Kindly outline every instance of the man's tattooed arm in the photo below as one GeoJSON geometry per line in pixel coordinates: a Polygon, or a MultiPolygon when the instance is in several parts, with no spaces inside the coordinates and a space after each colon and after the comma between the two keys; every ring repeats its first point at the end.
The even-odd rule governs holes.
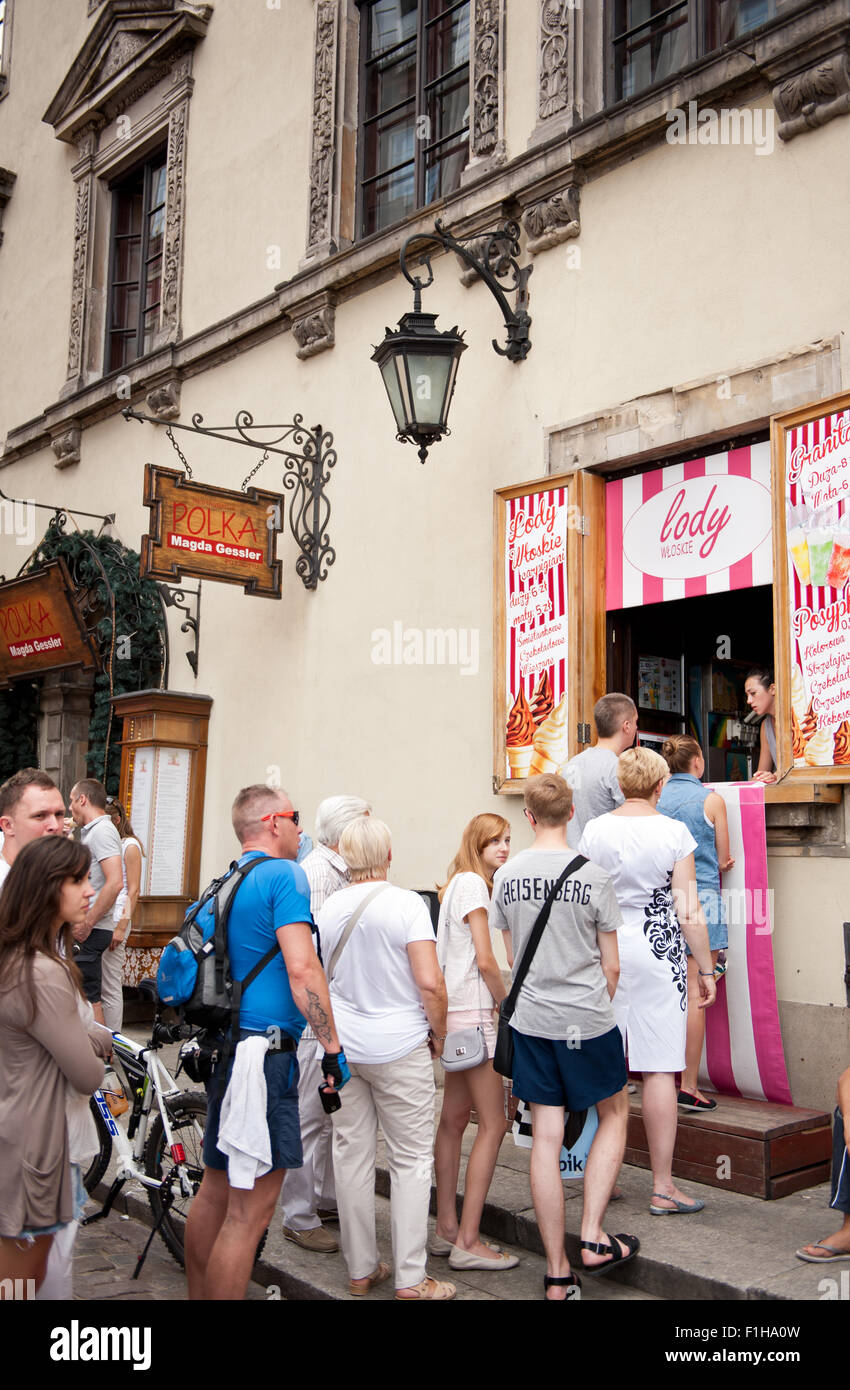
{"type": "Polygon", "coordinates": [[[308,987],[306,993],[307,1002],[306,1019],[319,1041],[323,1043],[326,1051],[332,1051],[331,1043],[334,1039],[334,1033],[327,1009],[323,1006],[317,993],[308,987]]]}

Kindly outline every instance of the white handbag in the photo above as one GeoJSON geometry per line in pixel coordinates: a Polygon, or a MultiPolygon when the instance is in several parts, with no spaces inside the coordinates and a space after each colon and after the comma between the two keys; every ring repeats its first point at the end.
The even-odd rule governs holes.
{"type": "MultiPolygon", "coordinates": [[[[488,1060],[488,1052],[484,1030],[478,1025],[452,1031],[447,1034],[440,1060],[444,1069],[448,1071],[460,1071],[473,1068],[488,1060]]],[[[446,903],[446,937],[449,929],[449,909],[447,898],[446,903]]],[[[445,966],[445,957],[440,963],[442,970],[445,966]]],[[[449,893],[453,892],[456,883],[452,883],[449,893]]]]}

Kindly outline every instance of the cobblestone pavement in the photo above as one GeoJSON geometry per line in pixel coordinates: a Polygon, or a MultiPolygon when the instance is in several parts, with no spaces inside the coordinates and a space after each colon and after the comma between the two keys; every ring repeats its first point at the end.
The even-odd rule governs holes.
{"type": "MultiPolygon", "coordinates": [[[[132,1217],[125,1218],[114,1210],[108,1218],[91,1226],[80,1228],[75,1245],[74,1268],[74,1301],[159,1301],[187,1300],[185,1275],[157,1235],[152,1243],[138,1280],[132,1278],[136,1263],[150,1232],[146,1226],[132,1217]]],[[[267,1294],[259,1284],[251,1283],[246,1296],[247,1300],[266,1300],[267,1294]]]]}

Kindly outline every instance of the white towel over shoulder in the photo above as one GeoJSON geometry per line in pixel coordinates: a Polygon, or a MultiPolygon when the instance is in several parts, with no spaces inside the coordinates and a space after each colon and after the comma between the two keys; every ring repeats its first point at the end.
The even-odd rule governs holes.
{"type": "Polygon", "coordinates": [[[244,1039],[237,1045],[231,1077],[222,1103],[218,1147],[228,1158],[228,1182],[231,1187],[252,1190],[257,1179],[271,1170],[271,1147],[267,1119],[267,1088],[264,1073],[264,1061],[268,1046],[268,1038],[258,1035],[244,1039]]]}

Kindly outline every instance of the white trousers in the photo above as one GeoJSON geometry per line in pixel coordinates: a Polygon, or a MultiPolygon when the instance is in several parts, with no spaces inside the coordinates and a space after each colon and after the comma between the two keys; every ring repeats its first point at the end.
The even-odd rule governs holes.
{"type": "Polygon", "coordinates": [[[120,1031],[123,1023],[123,975],[126,947],[126,940],[114,950],[107,949],[103,953],[101,959],[102,978],[101,983],[101,1000],[106,1026],[113,1031],[120,1031]]]}
{"type": "Polygon", "coordinates": [[[301,1039],[298,1049],[299,1077],[299,1114],[304,1165],[299,1169],[288,1170],[283,1181],[281,1199],[284,1225],[292,1230],[305,1231],[317,1228],[321,1225],[316,1209],[335,1210],[337,1205],[332,1154],[332,1130],[331,1117],[325,1113],[317,1092],[322,1080],[317,1040],[312,1036],[301,1039]]]}
{"type": "Polygon", "coordinates": [[[333,1115],[333,1150],[342,1247],[350,1279],[361,1279],[373,1273],[379,1263],[375,1219],[375,1172],[378,1122],[383,1132],[391,1181],[391,1226],[395,1288],[412,1288],[424,1280],[433,1152],[435,1084],[432,1057],[425,1041],[409,1055],[394,1062],[376,1065],[350,1064],[352,1078],[341,1093],[341,1108],[333,1115]]]}

